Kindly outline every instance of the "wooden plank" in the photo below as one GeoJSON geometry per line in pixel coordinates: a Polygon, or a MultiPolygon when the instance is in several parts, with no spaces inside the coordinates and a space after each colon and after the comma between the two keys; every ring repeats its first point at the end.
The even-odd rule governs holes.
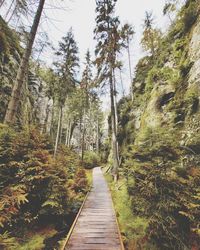
{"type": "Polygon", "coordinates": [[[116,219],[115,213],[113,207],[111,195],[106,182],[103,176],[102,172],[100,168],[95,168],[93,171],[93,187],[88,196],[80,212],[75,225],[71,233],[68,241],[64,249],[67,250],[117,250],[122,250],[124,249],[121,241],[121,237],[116,219]]]}

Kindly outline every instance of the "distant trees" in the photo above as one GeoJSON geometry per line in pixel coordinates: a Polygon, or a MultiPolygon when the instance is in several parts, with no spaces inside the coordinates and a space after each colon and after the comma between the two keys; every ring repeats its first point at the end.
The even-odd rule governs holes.
{"type": "Polygon", "coordinates": [[[173,21],[173,15],[176,11],[177,9],[177,5],[179,2],[179,0],[167,0],[164,6],[163,11],[163,15],[166,15],[169,19],[172,24],[173,21]]]}
{"type": "Polygon", "coordinates": [[[158,47],[159,41],[161,37],[161,33],[159,29],[154,28],[154,20],[153,16],[151,12],[146,12],[145,15],[144,25],[144,29],[142,38],[141,42],[142,46],[145,51],[150,52],[150,53],[153,59],[155,56],[156,50],[158,47]]]}
{"type": "MultiPolygon", "coordinates": [[[[20,15],[26,15],[28,12],[30,7],[30,0],[13,0],[6,4],[8,4],[8,8],[5,15],[5,20],[9,23],[13,18],[14,17],[20,17],[20,15]]],[[[0,7],[4,5],[2,4],[5,4],[5,2],[6,1],[2,0],[0,4],[0,7]]],[[[34,4],[32,3],[31,3],[32,6],[34,4]]]]}
{"type": "Polygon", "coordinates": [[[65,104],[67,97],[71,91],[75,88],[77,69],[79,65],[78,50],[78,48],[71,29],[70,29],[66,36],[62,38],[62,42],[59,43],[59,48],[57,52],[56,53],[58,57],[58,61],[56,63],[55,61],[56,70],[58,74],[59,78],[59,80],[57,88],[57,96],[59,111],[59,115],[57,129],[57,134],[55,144],[54,156],[55,155],[57,150],[59,140],[61,133],[62,127],[63,108],[65,104]]]}

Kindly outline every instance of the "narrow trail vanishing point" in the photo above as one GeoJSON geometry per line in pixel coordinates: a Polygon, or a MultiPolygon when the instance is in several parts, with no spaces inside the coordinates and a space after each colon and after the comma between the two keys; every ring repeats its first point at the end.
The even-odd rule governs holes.
{"type": "Polygon", "coordinates": [[[67,243],[64,248],[66,250],[124,250],[114,210],[111,195],[101,169],[102,168],[98,167],[93,170],[93,187],[88,196],[75,223],[74,227],[71,232],[67,243]]]}

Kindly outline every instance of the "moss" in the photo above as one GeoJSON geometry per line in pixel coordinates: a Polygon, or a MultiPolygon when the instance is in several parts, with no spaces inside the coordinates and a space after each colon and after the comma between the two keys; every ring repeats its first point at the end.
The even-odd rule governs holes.
{"type": "Polygon", "coordinates": [[[189,115],[193,114],[197,112],[199,108],[199,91],[197,85],[194,85],[189,87],[184,96],[185,105],[189,114],[189,115]]]}
{"type": "Polygon", "coordinates": [[[36,250],[40,250],[45,248],[45,239],[46,239],[55,235],[57,232],[53,227],[49,227],[38,231],[38,232],[31,231],[27,232],[24,238],[25,239],[23,243],[20,243],[20,246],[17,247],[16,250],[32,250],[32,249],[36,250]]]}
{"type": "Polygon", "coordinates": [[[188,33],[191,29],[196,21],[198,17],[200,8],[199,7],[199,1],[197,0],[187,0],[186,3],[181,9],[177,16],[176,21],[171,27],[170,31],[169,32],[169,37],[172,41],[175,38],[180,38],[188,33]]]}
{"type": "MultiPolygon", "coordinates": [[[[123,229],[123,210],[128,214],[130,213],[120,204],[124,197],[131,211],[132,220],[138,216],[139,221],[145,217],[148,222],[146,233],[149,237],[147,241],[155,243],[155,247],[139,246],[143,249],[173,249],[183,249],[183,241],[186,246],[195,246],[198,237],[194,231],[190,231],[190,223],[196,226],[198,222],[190,217],[192,212],[193,218],[197,218],[195,207],[190,214],[190,209],[179,214],[178,209],[179,205],[184,211],[186,205],[184,199],[193,199],[191,195],[191,189],[199,182],[196,171],[199,165],[200,140],[198,135],[199,129],[199,90],[198,86],[189,82],[189,73],[193,64],[189,56],[189,47],[195,23],[199,14],[199,9],[200,5],[198,0],[187,0],[169,31],[161,40],[154,61],[149,57],[145,57],[141,59],[136,67],[135,78],[133,83],[134,89],[134,98],[131,111],[126,112],[122,107],[119,120],[125,116],[125,130],[123,126],[120,131],[121,136],[120,145],[122,149],[122,163],[120,167],[120,172],[126,180],[119,181],[123,186],[118,190],[111,182],[111,186],[116,207],[120,212],[121,221],[123,229]],[[140,128],[136,130],[134,117],[134,113],[141,114],[140,121],[140,128]],[[196,173],[191,176],[189,172],[191,168],[196,173]],[[133,142],[129,141],[130,134],[134,136],[133,142]],[[124,192],[124,186],[128,192],[128,197],[124,192]],[[183,197],[183,200],[179,200],[179,194],[183,197]],[[171,230],[171,235],[164,227],[171,230]],[[190,182],[194,176],[197,180],[190,182]],[[151,208],[154,201],[155,208],[151,208]],[[180,192],[175,191],[180,188],[180,192]],[[182,243],[178,240],[181,239],[182,243]]],[[[133,225],[129,232],[136,237],[135,232],[141,231],[133,225]],[[134,231],[134,227],[138,229],[134,231]]],[[[139,249],[134,242],[131,249],[139,249]]],[[[195,205],[197,201],[192,201],[195,205]]]]}
{"type": "Polygon", "coordinates": [[[145,236],[145,231],[148,224],[148,220],[145,219],[145,218],[133,215],[131,205],[131,199],[128,194],[127,189],[127,187],[125,179],[120,179],[117,185],[117,186],[112,182],[112,178],[111,176],[107,174],[106,176],[112,195],[113,202],[115,207],[116,213],[120,228],[124,244],[128,250],[136,249],[140,248],[144,249],[144,244],[143,244],[145,236]]]}
{"type": "Polygon", "coordinates": [[[91,169],[87,169],[85,170],[88,183],[88,186],[91,187],[93,182],[92,171],[91,169]]]}

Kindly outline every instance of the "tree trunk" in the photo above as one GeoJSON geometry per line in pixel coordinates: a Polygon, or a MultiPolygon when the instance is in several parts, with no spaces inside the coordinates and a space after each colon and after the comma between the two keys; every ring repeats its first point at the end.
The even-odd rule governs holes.
{"type": "Polygon", "coordinates": [[[115,73],[113,69],[113,86],[114,94],[113,92],[114,96],[113,99],[114,97],[114,102],[115,116],[115,121],[116,133],[118,130],[118,118],[117,105],[116,94],[117,96],[116,83],[115,73]]]}
{"type": "Polygon", "coordinates": [[[54,159],[55,157],[57,152],[59,140],[60,134],[61,123],[62,111],[62,107],[61,105],[59,112],[59,117],[58,121],[57,132],[55,144],[54,151],[54,159]]]}
{"type": "Polygon", "coordinates": [[[133,100],[133,93],[132,78],[132,67],[131,62],[130,51],[129,38],[127,41],[127,46],[128,44],[127,48],[128,58],[129,65],[129,69],[130,83],[131,97],[132,102],[133,100]]]}
{"type": "Polygon", "coordinates": [[[120,80],[121,84],[122,92],[123,97],[125,97],[125,92],[123,84],[122,74],[121,69],[119,69],[120,75],[120,80]]]}
{"type": "Polygon", "coordinates": [[[115,107],[114,100],[114,88],[112,72],[114,71],[110,70],[110,90],[111,108],[111,116],[112,134],[112,144],[113,162],[113,173],[114,181],[116,182],[118,178],[119,160],[118,154],[117,137],[116,119],[115,107]]]}
{"type": "Polygon", "coordinates": [[[50,113],[49,104],[49,98],[48,101],[47,106],[45,112],[45,117],[44,122],[42,128],[42,133],[46,133],[47,131],[48,122],[49,118],[49,111],[50,113]]]}
{"type": "Polygon", "coordinates": [[[65,143],[66,147],[68,145],[68,141],[69,131],[69,125],[70,121],[68,121],[66,132],[65,143]]]}
{"type": "MultiPolygon", "coordinates": [[[[117,103],[117,96],[116,83],[115,72],[113,69],[113,81],[114,97],[114,101],[115,117],[115,121],[116,135],[118,132],[118,118],[117,103]]],[[[117,151],[118,163],[119,161],[119,148],[118,141],[116,141],[117,147],[117,151]]]]}
{"type": "Polygon", "coordinates": [[[73,133],[76,126],[76,124],[73,120],[73,122],[71,122],[71,124],[69,136],[69,148],[71,145],[71,140],[73,137],[73,133]]]}
{"type": "Polygon", "coordinates": [[[10,16],[7,23],[9,24],[13,17],[17,9],[17,3],[16,3],[11,15],[10,16]]]}
{"type": "Polygon", "coordinates": [[[81,152],[81,158],[83,162],[84,159],[85,145],[85,117],[86,111],[85,113],[85,109],[84,107],[83,116],[83,128],[82,137],[81,152]]]}
{"type": "Polygon", "coordinates": [[[60,128],[59,141],[60,145],[62,142],[62,138],[63,124],[62,125],[63,117],[63,108],[61,108],[61,113],[60,124],[60,128]]]}
{"type": "Polygon", "coordinates": [[[20,63],[19,69],[18,70],[17,75],[12,91],[11,98],[9,102],[4,121],[4,123],[9,124],[14,124],[16,119],[16,114],[19,106],[22,89],[23,83],[24,85],[24,80],[28,66],[29,59],[31,55],[32,49],[36,34],[39,24],[45,1],[46,0],[40,0],[38,7],[29,36],[29,37],[25,51],[20,63]]]}
{"type": "Polygon", "coordinates": [[[6,0],[0,0],[0,9],[2,7],[5,1],[6,0]]]}
{"type": "Polygon", "coordinates": [[[53,98],[52,108],[51,115],[50,129],[50,135],[53,140],[53,128],[54,114],[54,104],[55,102],[53,98]]]}
{"type": "Polygon", "coordinates": [[[6,13],[5,17],[5,21],[6,20],[10,12],[15,1],[16,0],[12,0],[12,1],[9,8],[6,13]]]}
{"type": "Polygon", "coordinates": [[[68,124],[67,128],[66,135],[65,145],[69,147],[70,145],[70,140],[71,130],[72,122],[71,124],[71,119],[69,118],[68,124]]]}
{"type": "Polygon", "coordinates": [[[99,119],[97,116],[97,129],[96,134],[97,132],[96,143],[96,150],[98,154],[99,152],[99,119]]]}
{"type": "Polygon", "coordinates": [[[79,120],[79,135],[78,133],[79,140],[77,140],[78,144],[79,144],[78,147],[78,151],[79,155],[81,155],[82,145],[82,135],[81,137],[82,133],[82,117],[80,117],[79,120]]]}

